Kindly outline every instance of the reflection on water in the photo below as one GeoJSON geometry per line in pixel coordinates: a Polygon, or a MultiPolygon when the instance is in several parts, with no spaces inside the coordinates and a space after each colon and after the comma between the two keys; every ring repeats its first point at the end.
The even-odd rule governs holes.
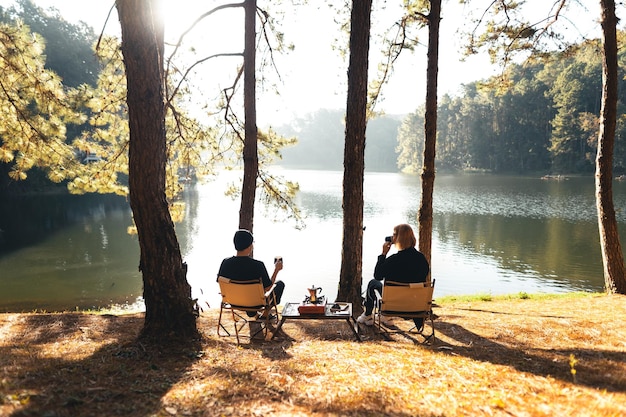
{"type": "MultiPolygon", "coordinates": [[[[574,223],[560,219],[540,219],[492,217],[469,215],[455,215],[445,214],[437,218],[437,223],[434,227],[437,239],[443,247],[460,250],[464,259],[475,258],[482,258],[497,266],[499,272],[482,277],[479,269],[474,279],[479,280],[492,279],[509,281],[505,284],[488,286],[484,285],[485,290],[501,293],[510,292],[512,286],[516,286],[518,291],[534,292],[539,291],[603,290],[603,281],[600,249],[596,223],[586,222],[574,223]]],[[[463,282],[458,282],[462,292],[467,292],[468,286],[463,282]]],[[[458,272],[463,277],[463,271],[458,272]]]]}
{"type": "MultiPolygon", "coordinates": [[[[435,185],[432,270],[437,282],[436,295],[477,293],[556,292],[579,290],[602,291],[604,284],[595,209],[593,178],[573,178],[566,181],[548,181],[532,178],[469,175],[437,177],[435,185]]],[[[108,196],[43,196],[0,203],[0,311],[46,309],[96,308],[116,304],[132,304],[142,294],[141,276],[137,269],[139,252],[136,238],[125,233],[132,220],[125,199],[108,196]]],[[[284,300],[302,300],[311,285],[321,286],[329,300],[336,296],[341,258],[342,222],[342,172],[290,171],[278,173],[300,183],[301,192],[297,200],[306,218],[306,228],[298,231],[290,221],[272,221],[276,213],[267,213],[260,207],[255,218],[255,256],[271,268],[274,255],[283,255],[285,267],[278,277],[286,282],[284,300]]],[[[217,182],[199,186],[186,193],[186,219],[176,227],[194,296],[204,305],[219,306],[219,296],[215,278],[221,260],[234,254],[232,235],[237,228],[239,203],[223,196],[225,185],[240,173],[229,172],[217,182]]],[[[367,174],[365,181],[363,286],[372,277],[376,256],[380,253],[384,238],[396,223],[407,222],[414,226],[420,199],[419,178],[397,174],[367,174]]],[[[615,183],[614,199],[621,226],[625,222],[626,184],[615,183]]]]}
{"type": "Polygon", "coordinates": [[[113,304],[132,304],[141,296],[142,286],[138,270],[138,249],[136,239],[126,234],[126,227],[132,223],[128,205],[123,198],[97,195],[89,196],[46,195],[24,197],[3,202],[0,229],[4,238],[0,251],[0,311],[19,311],[99,308],[113,304]]]}

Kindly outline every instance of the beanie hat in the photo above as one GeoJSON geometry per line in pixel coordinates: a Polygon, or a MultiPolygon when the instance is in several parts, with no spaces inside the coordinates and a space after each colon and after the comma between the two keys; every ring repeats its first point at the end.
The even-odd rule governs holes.
{"type": "Polygon", "coordinates": [[[253,235],[249,231],[244,229],[240,229],[235,233],[233,241],[236,250],[239,251],[243,250],[249,247],[253,242],[253,235]]]}

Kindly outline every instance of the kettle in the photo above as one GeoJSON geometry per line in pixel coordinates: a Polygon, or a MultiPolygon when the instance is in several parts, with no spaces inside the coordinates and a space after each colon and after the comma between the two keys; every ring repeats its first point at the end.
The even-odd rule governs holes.
{"type": "Polygon", "coordinates": [[[318,291],[321,295],[322,287],[317,287],[313,286],[310,288],[308,288],[309,294],[309,301],[312,303],[316,303],[318,300],[318,291]]]}

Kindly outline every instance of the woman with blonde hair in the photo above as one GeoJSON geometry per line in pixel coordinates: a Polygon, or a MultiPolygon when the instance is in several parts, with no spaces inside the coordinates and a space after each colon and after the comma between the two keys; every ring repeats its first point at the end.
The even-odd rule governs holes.
{"type": "MultiPolygon", "coordinates": [[[[394,227],[393,234],[390,238],[386,238],[382,248],[382,254],[378,258],[374,271],[374,278],[368,283],[365,302],[365,311],[357,318],[357,322],[370,326],[374,323],[373,311],[375,300],[375,290],[382,292],[383,285],[382,280],[386,279],[397,282],[408,283],[425,282],[429,272],[429,265],[424,255],[415,248],[417,241],[411,226],[407,224],[400,224],[394,227]],[[398,252],[388,257],[386,257],[393,243],[397,246],[398,252]]],[[[415,319],[415,324],[419,330],[423,325],[423,319],[415,319]]],[[[387,325],[393,324],[392,319],[383,319],[383,323],[387,325]]]]}

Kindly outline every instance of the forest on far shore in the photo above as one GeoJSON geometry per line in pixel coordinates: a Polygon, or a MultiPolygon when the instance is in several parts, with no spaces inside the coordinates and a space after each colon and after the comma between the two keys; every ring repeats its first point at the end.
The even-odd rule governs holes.
{"type": "MultiPolygon", "coordinates": [[[[594,172],[599,123],[602,77],[600,40],[590,40],[566,52],[550,55],[541,59],[531,58],[522,64],[510,66],[502,75],[466,84],[458,95],[444,95],[439,97],[436,166],[438,170],[449,172],[473,170],[496,173],[535,174],[585,174],[594,172]]],[[[419,108],[407,115],[383,115],[369,121],[365,154],[366,170],[371,171],[399,171],[417,173],[421,171],[424,139],[424,108],[419,108]]],[[[284,149],[282,163],[286,166],[325,169],[341,169],[343,164],[344,112],[340,110],[321,110],[277,129],[280,134],[298,136],[297,146],[284,149]]],[[[626,173],[626,93],[624,88],[626,53],[622,48],[619,52],[620,81],[614,164],[614,172],[618,175],[626,173]]],[[[620,40],[625,40],[625,33],[619,32],[620,40]]]]}

